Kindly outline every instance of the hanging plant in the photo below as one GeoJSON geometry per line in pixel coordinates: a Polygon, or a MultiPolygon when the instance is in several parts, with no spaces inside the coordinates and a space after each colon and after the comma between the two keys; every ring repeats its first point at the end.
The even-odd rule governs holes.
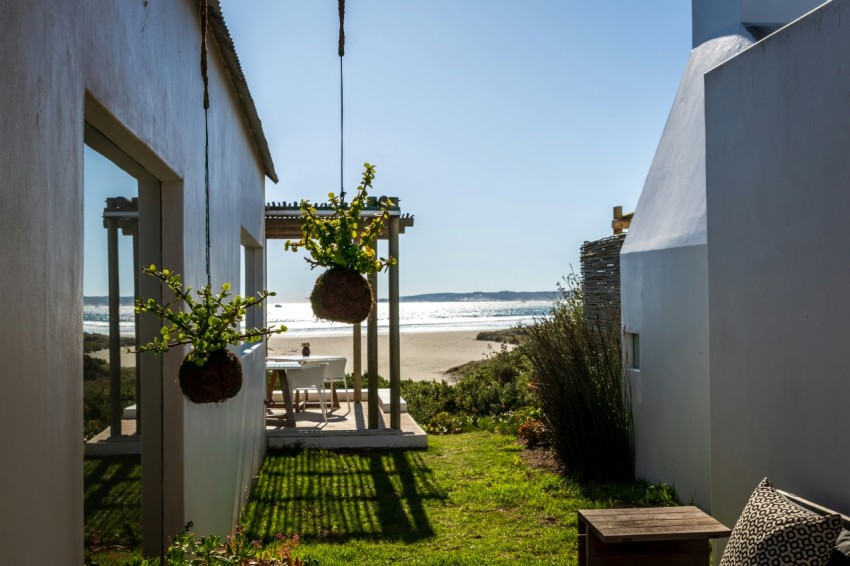
{"type": "Polygon", "coordinates": [[[317,209],[307,200],[301,200],[302,234],[301,240],[285,242],[285,249],[296,252],[303,247],[311,256],[304,259],[314,268],[320,266],[328,268],[316,281],[310,299],[314,314],[323,319],[351,324],[363,321],[372,309],[373,303],[371,286],[363,275],[377,272],[395,264],[395,258],[378,257],[374,246],[383,229],[393,203],[389,198],[379,203],[375,216],[361,219],[361,214],[366,207],[368,194],[375,176],[375,166],[365,162],[363,177],[356,194],[348,206],[342,197],[328,193],[329,208],[334,212],[329,215],[319,215],[317,209]]]}
{"type": "Polygon", "coordinates": [[[161,304],[153,299],[135,301],[135,313],[151,312],[163,321],[159,337],[144,345],[139,345],[136,351],[161,354],[176,346],[191,345],[192,349],[181,364],[179,372],[179,382],[184,395],[194,403],[217,403],[235,396],[242,387],[242,369],[238,357],[227,349],[228,345],[258,342],[271,335],[285,331],[287,327],[242,329],[240,325],[249,307],[256,306],[275,293],[264,290],[249,298],[237,295],[230,300],[230,283],[223,284],[219,293],[213,293],[210,284],[196,291],[194,298],[191,288],[183,288],[180,275],[166,269],[158,270],[155,265],[141,269],[147,274],[157,278],[171,290],[175,297],[174,301],[161,304]],[[182,309],[184,303],[189,310],[182,309]]]}

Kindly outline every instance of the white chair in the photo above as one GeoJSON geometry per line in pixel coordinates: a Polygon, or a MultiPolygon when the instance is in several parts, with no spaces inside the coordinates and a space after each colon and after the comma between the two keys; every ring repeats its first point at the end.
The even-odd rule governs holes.
{"type": "Polygon", "coordinates": [[[331,386],[335,383],[341,383],[344,387],[346,391],[346,398],[349,410],[350,412],[351,398],[351,391],[348,390],[347,381],[345,372],[346,362],[346,358],[335,359],[329,360],[325,369],[324,382],[325,386],[331,386]]]}
{"type": "MultiPolygon", "coordinates": [[[[319,395],[322,414],[325,423],[327,423],[324,382],[327,364],[321,364],[308,367],[304,367],[286,370],[290,391],[294,393],[300,390],[316,390],[319,395]]],[[[306,401],[307,392],[305,393],[305,405],[306,401]]]]}

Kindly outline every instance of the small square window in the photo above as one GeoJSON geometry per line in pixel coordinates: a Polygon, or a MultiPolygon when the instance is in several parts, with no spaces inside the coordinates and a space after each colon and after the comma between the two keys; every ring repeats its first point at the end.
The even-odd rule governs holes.
{"type": "Polygon", "coordinates": [[[626,359],[625,361],[628,368],[638,370],[640,369],[641,362],[640,349],[640,335],[636,333],[625,333],[625,338],[624,342],[626,359]]]}

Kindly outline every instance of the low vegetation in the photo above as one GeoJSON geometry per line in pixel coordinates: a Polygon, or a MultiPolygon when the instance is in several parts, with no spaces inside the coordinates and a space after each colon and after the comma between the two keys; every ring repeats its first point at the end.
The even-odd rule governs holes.
{"type": "Polygon", "coordinates": [[[523,349],[531,365],[534,378],[533,384],[546,426],[551,432],[552,446],[566,469],[578,479],[600,481],[628,479],[634,477],[634,450],[631,406],[628,383],[625,378],[619,333],[608,326],[585,322],[583,316],[581,288],[577,281],[570,279],[571,287],[562,289],[562,297],[554,304],[551,314],[530,327],[523,349]]]}
{"type": "MultiPolygon", "coordinates": [[[[109,348],[109,337],[106,335],[86,332],[84,335],[84,353],[90,353],[109,348]]],[[[131,337],[121,337],[119,341],[122,350],[127,347],[135,346],[135,340],[131,337]]]]}
{"type": "Polygon", "coordinates": [[[498,342],[515,345],[520,343],[525,337],[528,331],[526,327],[514,327],[514,328],[495,330],[490,330],[479,332],[476,337],[476,340],[498,342]]]}
{"type": "MultiPolygon", "coordinates": [[[[106,361],[84,354],[83,412],[84,424],[84,439],[87,440],[95,436],[105,429],[110,425],[109,394],[110,388],[109,365],[106,361]]],[[[136,379],[135,368],[121,368],[121,406],[125,407],[135,403],[136,393],[136,379]]]]}
{"type": "Polygon", "coordinates": [[[405,381],[401,383],[401,393],[408,405],[408,411],[427,433],[455,433],[481,429],[513,434],[534,412],[536,400],[530,386],[530,366],[523,352],[518,349],[509,349],[504,343],[501,348],[483,360],[470,363],[455,369],[455,376],[451,382],[405,381]]]}

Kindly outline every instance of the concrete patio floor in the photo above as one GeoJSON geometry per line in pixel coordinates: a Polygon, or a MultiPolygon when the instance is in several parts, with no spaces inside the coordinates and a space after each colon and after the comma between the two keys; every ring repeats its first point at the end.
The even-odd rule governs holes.
{"type": "Polygon", "coordinates": [[[351,403],[350,406],[343,400],[338,408],[330,409],[327,414],[328,422],[324,421],[319,407],[309,406],[306,410],[295,413],[295,427],[282,427],[285,411],[281,405],[267,409],[267,448],[279,448],[301,446],[307,448],[336,449],[389,449],[393,448],[406,449],[427,449],[427,435],[407,412],[401,412],[401,430],[391,430],[390,425],[390,415],[379,409],[378,429],[368,429],[368,411],[366,403],[351,403]]]}
{"type": "MultiPolygon", "coordinates": [[[[379,410],[378,429],[368,430],[368,412],[367,403],[349,403],[345,402],[347,391],[341,391],[339,407],[328,409],[328,422],[324,423],[320,407],[313,403],[309,404],[306,409],[295,413],[296,427],[282,427],[285,412],[281,403],[266,409],[267,424],[266,428],[267,448],[301,447],[309,448],[332,449],[427,449],[427,435],[406,411],[406,403],[402,402],[401,430],[390,429],[389,401],[388,390],[379,390],[379,410]]],[[[141,436],[136,434],[136,420],[132,411],[127,411],[122,420],[121,436],[111,438],[109,427],[86,443],[85,452],[87,456],[141,454],[141,436]]]]}

